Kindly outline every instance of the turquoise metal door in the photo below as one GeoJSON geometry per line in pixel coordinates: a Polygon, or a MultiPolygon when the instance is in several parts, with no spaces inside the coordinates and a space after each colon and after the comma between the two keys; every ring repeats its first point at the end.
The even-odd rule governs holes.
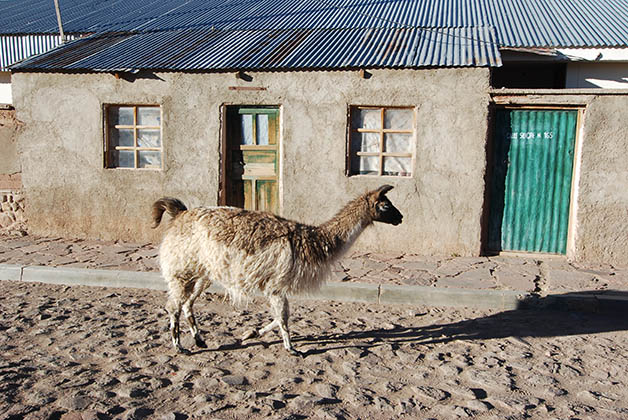
{"type": "Polygon", "coordinates": [[[490,213],[488,239],[488,249],[496,251],[501,250],[566,254],[566,249],[577,120],[578,110],[523,110],[501,109],[496,111],[490,213]]]}

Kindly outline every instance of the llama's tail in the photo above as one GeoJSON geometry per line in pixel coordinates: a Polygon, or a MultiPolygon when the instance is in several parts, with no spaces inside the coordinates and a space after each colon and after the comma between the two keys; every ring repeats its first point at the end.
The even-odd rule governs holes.
{"type": "Polygon", "coordinates": [[[152,227],[153,229],[159,226],[164,212],[167,211],[170,216],[174,218],[180,213],[187,210],[187,207],[180,200],[173,198],[165,197],[156,201],[152,206],[152,217],[153,223],[152,227]]]}

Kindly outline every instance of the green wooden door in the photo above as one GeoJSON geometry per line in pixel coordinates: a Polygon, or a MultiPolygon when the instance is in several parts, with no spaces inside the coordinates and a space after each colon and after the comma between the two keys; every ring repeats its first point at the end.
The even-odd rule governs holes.
{"type": "Polygon", "coordinates": [[[279,110],[275,108],[230,106],[227,110],[227,145],[226,176],[227,180],[226,191],[226,204],[251,210],[267,211],[277,213],[279,200],[278,178],[279,168],[278,164],[279,142],[279,110]]]}
{"type": "Polygon", "coordinates": [[[521,251],[565,254],[566,250],[576,131],[578,110],[523,110],[501,109],[496,111],[495,120],[492,181],[488,242],[489,250],[521,251]]]}

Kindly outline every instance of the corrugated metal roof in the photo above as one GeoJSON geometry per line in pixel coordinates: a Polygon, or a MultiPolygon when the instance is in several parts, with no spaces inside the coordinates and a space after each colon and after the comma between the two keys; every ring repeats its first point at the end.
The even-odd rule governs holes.
{"type": "MultiPolygon", "coordinates": [[[[628,38],[628,1],[623,0],[336,0],[100,0],[59,0],[65,33],[84,33],[114,31],[141,31],[203,28],[258,29],[328,28],[417,27],[495,27],[498,44],[509,47],[602,47],[625,46],[628,38]]],[[[52,0],[2,0],[0,4],[0,34],[14,34],[54,33],[58,30],[52,0]]]]}
{"type": "MultiPolygon", "coordinates": [[[[6,71],[10,65],[25,59],[48,51],[58,46],[61,42],[58,35],[13,35],[9,36],[0,36],[0,71],[6,71]]],[[[69,36],[65,38],[69,40],[76,38],[73,36],[69,36]]]]}
{"type": "Polygon", "coordinates": [[[410,68],[426,66],[494,66],[499,64],[498,52],[494,47],[494,34],[491,28],[454,28],[420,29],[377,28],[330,30],[321,29],[277,30],[183,30],[129,34],[96,35],[69,43],[51,52],[29,60],[25,65],[18,65],[14,68],[118,71],[136,69],[187,70],[280,69],[308,68],[333,69],[368,67],[410,68]]]}
{"type": "MultiPolygon", "coordinates": [[[[217,70],[239,68],[244,69],[453,66],[500,66],[499,47],[628,47],[628,0],[616,0],[303,0],[59,0],[66,33],[96,32],[94,36],[63,47],[59,50],[19,65],[16,69],[112,69],[129,68],[217,70]]],[[[56,31],[56,23],[51,0],[12,0],[0,2],[0,32],[27,30],[56,31]],[[10,3],[16,11],[31,3],[49,11],[26,16],[23,12],[9,17],[1,11],[10,3]]]]}

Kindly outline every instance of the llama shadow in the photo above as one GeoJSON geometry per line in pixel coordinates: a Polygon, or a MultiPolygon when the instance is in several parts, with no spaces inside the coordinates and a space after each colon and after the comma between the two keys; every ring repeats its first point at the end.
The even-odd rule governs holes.
{"type": "Polygon", "coordinates": [[[394,348],[402,344],[417,344],[422,345],[443,344],[458,340],[470,341],[512,337],[523,341],[527,337],[554,337],[591,334],[628,330],[628,292],[620,291],[607,291],[601,296],[614,297],[610,300],[600,299],[600,291],[571,293],[542,297],[532,296],[522,301],[517,309],[501,312],[488,316],[451,323],[436,324],[418,327],[398,325],[390,329],[377,329],[344,333],[300,337],[295,335],[293,342],[317,346],[305,352],[304,355],[321,354],[334,349],[358,348],[363,350],[382,345],[390,345],[394,348]]]}
{"type": "MultiPolygon", "coordinates": [[[[319,335],[293,335],[292,340],[301,351],[303,346],[313,346],[301,354],[305,357],[341,349],[357,349],[364,352],[371,348],[387,345],[393,348],[403,344],[416,344],[420,345],[443,344],[458,340],[466,341],[496,339],[512,337],[523,341],[527,337],[554,337],[579,335],[628,330],[628,292],[620,291],[586,291],[541,297],[531,296],[521,301],[517,309],[496,313],[492,315],[451,323],[435,324],[417,327],[410,325],[396,325],[392,328],[354,331],[319,335]],[[600,299],[600,296],[613,297],[611,300],[600,299]]],[[[249,341],[230,343],[211,349],[205,349],[193,352],[193,354],[220,351],[233,351],[256,347],[268,347],[282,344],[281,340],[265,340],[254,339],[249,341]]]]}

